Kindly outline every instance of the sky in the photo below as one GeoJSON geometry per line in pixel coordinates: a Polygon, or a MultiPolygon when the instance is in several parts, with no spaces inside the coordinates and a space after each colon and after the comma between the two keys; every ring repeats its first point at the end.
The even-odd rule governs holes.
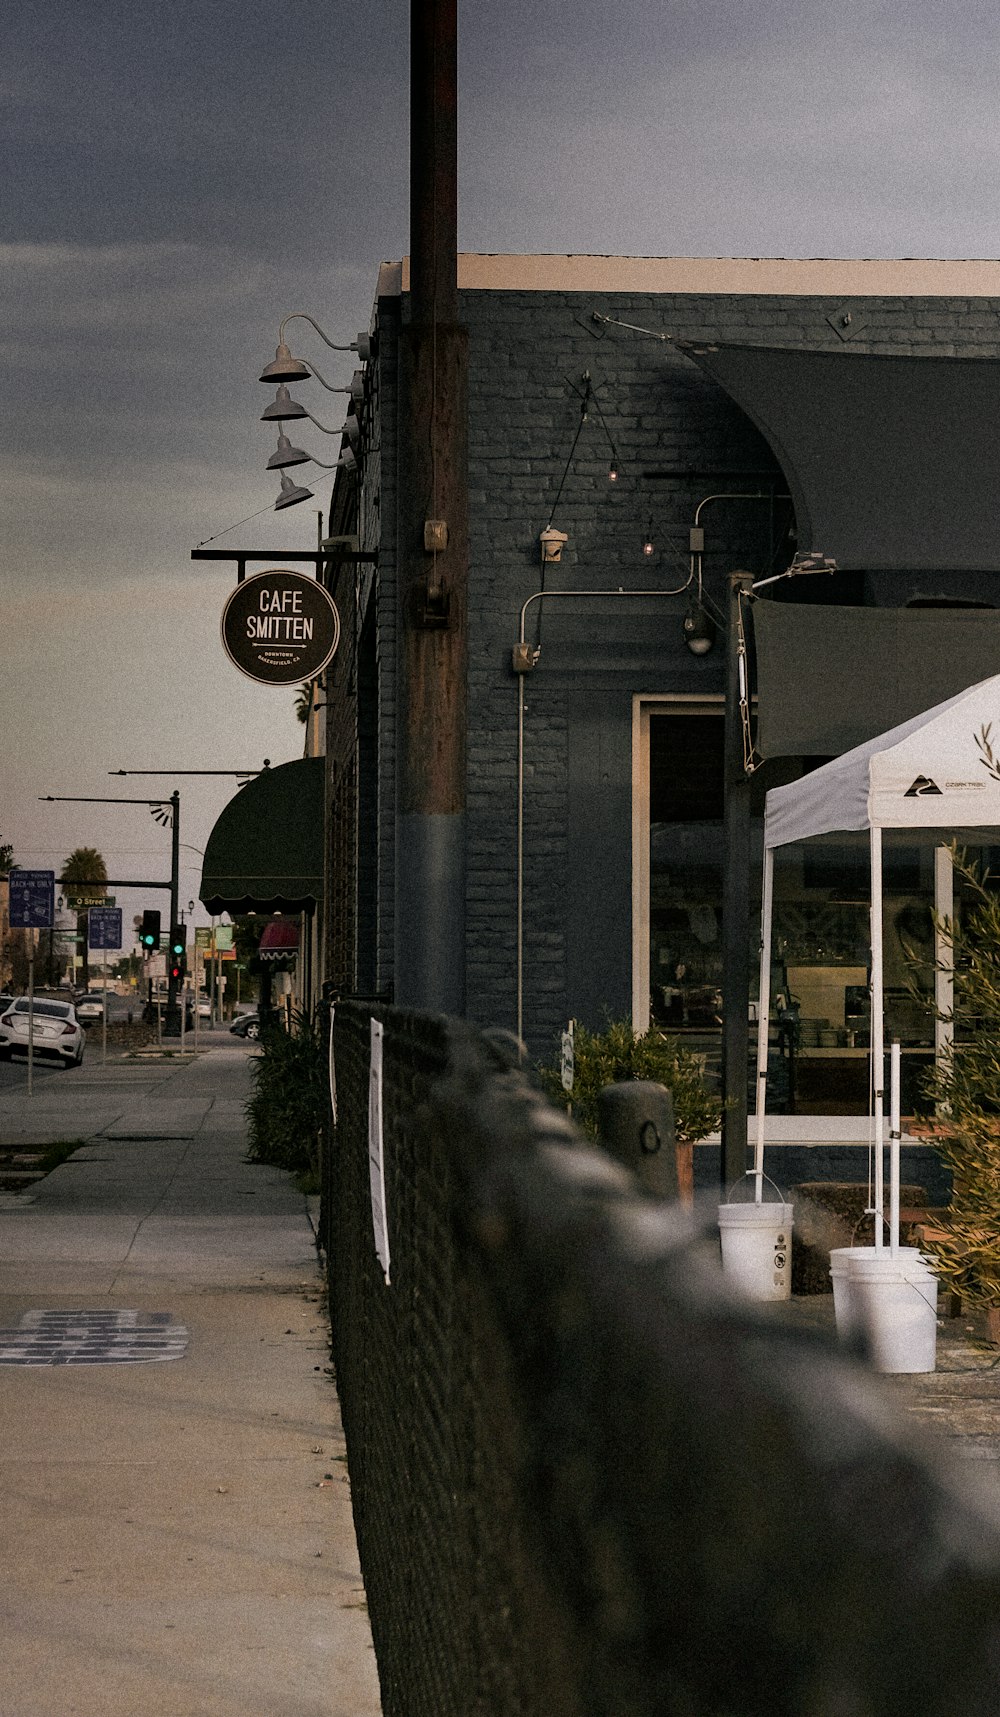
{"type": "MultiPolygon", "coordinates": [[[[224,656],[218,624],[236,569],[189,559],[196,544],[273,550],[314,547],[333,473],[299,466],[316,500],[275,515],[276,481],[263,469],[275,440],[258,418],[271,395],[257,381],[286,312],[305,310],[344,344],[369,322],[379,260],[407,252],[408,9],[400,0],[142,0],[52,0],[5,10],[0,112],[7,165],[0,195],[0,490],[0,835],[23,865],[57,870],[74,846],[97,846],[112,876],[167,877],[170,841],[142,806],[41,803],[42,795],[181,795],[181,901],[198,897],[200,851],[235,781],[181,776],[179,770],[255,768],[302,754],[293,692],[252,684],[224,656]],[[166,771],[158,778],[111,778],[120,768],[166,771]]],[[[672,255],[989,257],[1000,255],[1000,136],[995,121],[1000,15],[989,7],[814,0],[501,0],[460,1],[460,245],[464,250],[672,255]]],[[[354,363],[294,323],[293,346],[335,382],[348,383],[354,363]]],[[[343,403],[313,382],[308,406],[323,423],[339,429],[343,403]]],[[[331,459],[339,441],[309,430],[317,459],[331,459]]],[[[118,893],[129,913],[166,897],[118,893]]]]}

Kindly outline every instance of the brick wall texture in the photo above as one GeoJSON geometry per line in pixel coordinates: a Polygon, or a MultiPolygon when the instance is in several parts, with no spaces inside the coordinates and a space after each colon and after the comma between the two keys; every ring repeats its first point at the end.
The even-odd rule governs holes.
{"type": "MultiPolygon", "coordinates": [[[[721,605],[727,573],[739,564],[760,576],[788,565],[790,512],[780,467],[755,426],[672,342],[709,340],[837,351],[845,349],[843,314],[850,309],[850,351],[1000,357],[1000,298],[844,299],[837,297],[464,291],[459,311],[469,330],[470,627],[468,676],[467,987],[470,1019],[512,1027],[515,1019],[515,838],[517,811],[517,682],[509,664],[521,606],[542,588],[538,535],[550,521],[570,537],[560,565],[546,568],[546,587],[592,592],[678,590],[689,575],[688,530],[698,503],[718,492],[761,498],[715,501],[706,512],[705,590],[721,605]],[[595,311],[670,337],[668,342],[591,320],[595,311]],[[585,372],[595,397],[581,428],[585,372]],[[612,442],[621,475],[609,483],[612,442]],[[650,558],[641,551],[647,533],[656,547],[650,558]]],[[[529,1044],[539,1051],[582,1002],[566,975],[580,966],[580,949],[570,945],[566,891],[587,881],[574,875],[573,827],[583,812],[571,799],[569,759],[577,758],[574,792],[592,819],[603,872],[594,885],[595,909],[610,914],[624,943],[630,938],[631,829],[595,764],[591,775],[578,737],[580,696],[627,750],[634,694],[721,697],[722,649],[696,659],[682,645],[683,595],[641,602],[596,595],[575,602],[532,604],[526,636],[542,650],[525,688],[525,1026],[529,1044]]],[[[362,595],[377,604],[378,748],[378,981],[383,988],[392,978],[395,784],[395,471],[398,328],[406,298],[379,301],[359,523],[365,544],[379,548],[379,570],[362,595]]],[[[627,949],[620,961],[595,975],[582,1011],[628,1014],[631,1001],[627,949]]],[[[883,581],[865,600],[904,602],[906,592],[883,581]]]]}

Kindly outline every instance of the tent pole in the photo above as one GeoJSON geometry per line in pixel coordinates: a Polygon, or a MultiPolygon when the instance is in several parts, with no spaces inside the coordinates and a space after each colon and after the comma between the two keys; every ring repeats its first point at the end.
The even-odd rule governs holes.
{"type": "Polygon", "coordinates": [[[761,1204],[763,1195],[764,1136],[767,1084],[769,1040],[770,971],[772,939],[773,893],[773,849],[767,845],[767,829],[765,820],[765,839],[762,890],[760,967],[758,1002],[755,1172],[755,1201],[761,1204]]]}
{"type": "Polygon", "coordinates": [[[935,972],[935,1069],[940,1073],[952,1040],[954,1027],[951,1017],[954,1004],[953,946],[950,938],[941,931],[944,922],[951,924],[954,918],[954,871],[950,847],[938,845],[934,851],[935,972]]]}
{"type": "Polygon", "coordinates": [[[884,1020],[882,827],[872,824],[870,832],[871,874],[871,977],[870,1022],[874,1149],[874,1180],[875,1250],[880,1253],[883,1248],[884,1174],[884,1020]]]}
{"type": "Polygon", "coordinates": [[[899,1251],[900,1197],[900,1156],[901,1122],[900,1115],[901,1053],[899,1040],[893,1039],[890,1050],[890,1251],[893,1258],[897,1258],[899,1251]]]}

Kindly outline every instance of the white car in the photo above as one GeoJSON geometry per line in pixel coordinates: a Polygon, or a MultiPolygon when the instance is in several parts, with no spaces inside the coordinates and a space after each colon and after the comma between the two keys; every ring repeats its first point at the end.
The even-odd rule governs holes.
{"type": "Polygon", "coordinates": [[[76,1002],[75,1009],[78,1018],[82,1020],[88,1019],[101,1020],[104,1014],[104,1007],[103,998],[99,995],[89,994],[76,1002]]]}
{"type": "MultiPolygon", "coordinates": [[[[66,1065],[79,1066],[83,1059],[85,1042],[84,1030],[77,1018],[74,1007],[69,1003],[45,999],[35,999],[33,1005],[33,1051],[36,1056],[60,1060],[66,1065]]],[[[16,999],[0,1016],[0,1056],[8,1060],[15,1050],[27,1054],[29,1037],[29,999],[23,996],[16,999]]]]}

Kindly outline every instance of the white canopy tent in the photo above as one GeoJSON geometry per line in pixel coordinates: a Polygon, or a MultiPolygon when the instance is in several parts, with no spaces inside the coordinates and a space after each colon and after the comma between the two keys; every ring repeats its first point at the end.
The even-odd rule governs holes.
{"type": "MultiPolygon", "coordinates": [[[[761,956],[758,1025],[755,1172],[757,1203],[762,1200],[770,998],[774,852],[777,847],[829,834],[869,830],[871,860],[871,1076],[876,1250],[882,1248],[884,1120],[884,1027],[882,830],[930,831],[979,843],[1000,826],[1000,674],[989,678],[886,733],[838,757],[794,783],[767,792],[765,806],[761,956]]],[[[892,1234],[898,1236],[898,1173],[893,1178],[892,1234]]]]}

